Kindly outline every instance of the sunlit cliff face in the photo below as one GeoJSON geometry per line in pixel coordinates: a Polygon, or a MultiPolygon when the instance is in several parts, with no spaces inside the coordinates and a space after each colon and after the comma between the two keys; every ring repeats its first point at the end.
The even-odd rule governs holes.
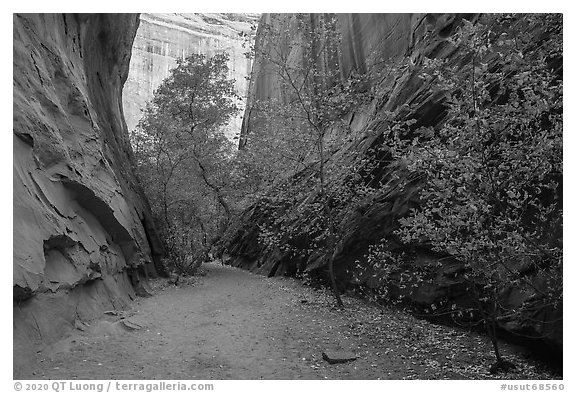
{"type": "MultiPolygon", "coordinates": [[[[253,31],[252,26],[257,22],[258,14],[142,14],[140,24],[133,47],[129,76],[124,88],[123,97],[124,111],[128,129],[133,130],[142,116],[142,111],[155,90],[168,75],[171,68],[176,67],[176,59],[195,53],[201,53],[209,56],[218,53],[227,52],[231,58],[228,64],[230,72],[229,77],[236,80],[236,88],[241,97],[245,97],[248,87],[247,77],[251,68],[251,61],[243,54],[248,51],[245,35],[252,36],[253,31]]],[[[244,102],[242,102],[239,114],[226,129],[226,134],[231,138],[240,131],[244,102]]]]}

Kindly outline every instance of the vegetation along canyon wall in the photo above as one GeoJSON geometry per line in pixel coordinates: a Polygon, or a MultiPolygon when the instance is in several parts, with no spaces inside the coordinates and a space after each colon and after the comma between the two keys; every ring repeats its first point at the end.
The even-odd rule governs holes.
{"type": "Polygon", "coordinates": [[[286,128],[286,136],[308,128],[294,144],[279,177],[269,191],[243,212],[233,229],[229,230],[224,252],[233,265],[271,276],[286,275],[330,281],[341,290],[357,290],[376,299],[403,303],[418,315],[430,316],[466,326],[478,325],[481,320],[496,329],[539,340],[561,350],[562,342],[561,249],[562,233],[562,188],[561,139],[562,87],[561,16],[555,15],[391,14],[263,14],[253,47],[254,63],[241,138],[241,152],[265,151],[258,142],[276,143],[273,137],[286,128]],[[314,153],[304,154],[303,141],[308,134],[314,153]]]}

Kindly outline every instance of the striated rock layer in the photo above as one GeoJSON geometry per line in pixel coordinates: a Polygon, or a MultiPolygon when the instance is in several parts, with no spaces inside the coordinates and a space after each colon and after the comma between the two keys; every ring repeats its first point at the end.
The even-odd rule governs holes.
{"type": "MultiPolygon", "coordinates": [[[[423,56],[430,57],[451,55],[445,41],[452,30],[461,23],[463,15],[400,14],[337,14],[337,28],[341,41],[331,45],[336,45],[337,57],[319,54],[317,69],[321,72],[328,69],[335,72],[345,79],[353,72],[363,74],[369,71],[376,73],[383,70],[393,62],[403,58],[411,58],[414,66],[423,56]]],[[[258,52],[266,53],[272,58],[284,58],[293,65],[303,64],[308,61],[302,58],[304,52],[299,49],[300,45],[309,45],[309,35],[306,30],[312,30],[322,39],[329,41],[335,37],[324,31],[325,27],[324,19],[331,18],[331,14],[263,14],[260,20],[260,26],[269,26],[272,30],[280,32],[278,37],[268,39],[266,29],[260,28],[254,41],[258,52]]],[[[272,99],[286,102],[292,100],[291,93],[282,87],[283,82],[274,71],[273,62],[260,58],[256,58],[252,69],[249,88],[246,113],[242,127],[241,141],[252,128],[258,128],[252,108],[254,101],[272,99]]],[[[397,86],[390,86],[390,90],[401,97],[387,97],[389,106],[395,107],[415,100],[409,95],[424,91],[424,87],[420,80],[409,80],[408,90],[404,92],[397,86]]],[[[358,135],[364,133],[366,124],[357,122],[352,125],[352,132],[358,135]]],[[[464,15],[472,19],[474,15],[464,15]]],[[[405,82],[402,77],[397,80],[405,82]]]]}
{"type": "Polygon", "coordinates": [[[145,294],[140,278],[143,274],[156,274],[155,261],[162,251],[154,230],[149,209],[135,180],[130,163],[131,151],[121,103],[122,87],[127,77],[132,45],[138,24],[138,14],[69,15],[59,14],[14,14],[13,145],[14,156],[13,193],[14,220],[13,225],[14,350],[15,368],[23,361],[28,350],[57,340],[77,323],[90,320],[106,310],[124,308],[138,293],[145,294]]]}
{"type": "MultiPolygon", "coordinates": [[[[142,14],[139,28],[135,39],[128,78],[125,86],[123,98],[126,120],[129,130],[133,130],[141,117],[147,101],[151,99],[154,91],[168,75],[170,70],[176,66],[176,59],[195,53],[210,55],[225,52],[229,54],[229,77],[236,80],[235,87],[239,94],[244,98],[248,87],[247,77],[251,68],[251,62],[243,53],[249,50],[243,46],[245,42],[244,35],[252,36],[251,25],[257,21],[257,16],[253,14],[142,14]]],[[[227,129],[228,136],[239,133],[241,122],[240,114],[227,129]]]]}
{"type": "MultiPolygon", "coordinates": [[[[382,135],[388,128],[388,114],[397,112],[397,119],[416,119],[414,127],[439,125],[447,114],[443,104],[444,94],[431,88],[430,82],[419,77],[426,59],[446,59],[455,67],[469,62],[448,39],[465,19],[474,22],[478,15],[435,14],[339,14],[337,24],[341,37],[336,58],[318,57],[316,68],[337,70],[342,78],[353,72],[382,71],[392,64],[402,64],[393,73],[385,72],[370,104],[348,115],[349,134],[346,138],[337,128],[328,132],[326,143],[331,149],[327,167],[345,167],[354,153],[369,157],[383,142],[382,135]]],[[[372,287],[379,285],[376,279],[377,272],[356,269],[355,260],[364,265],[369,247],[386,239],[391,249],[401,246],[391,233],[398,227],[398,219],[408,213],[409,209],[418,206],[420,184],[416,181],[403,181],[410,175],[397,164],[383,165],[367,175],[377,179],[386,179],[387,186],[379,196],[363,201],[355,208],[337,207],[335,220],[343,236],[339,239],[334,255],[334,268],[338,283],[343,287],[360,284],[372,287]]],[[[297,213],[319,193],[317,189],[311,188],[301,199],[294,201],[290,210],[261,201],[244,211],[239,226],[230,232],[226,247],[233,265],[266,275],[292,275],[306,273],[322,276],[326,275],[328,256],[313,252],[303,257],[293,255],[284,248],[264,245],[259,239],[261,225],[291,228],[296,237],[284,239],[287,244],[298,243],[300,249],[312,248],[304,234],[321,219],[318,215],[297,213]]],[[[422,284],[413,293],[400,284],[389,290],[407,297],[416,307],[429,307],[446,299],[460,299],[465,305],[468,300],[463,292],[462,265],[452,259],[441,259],[421,247],[413,262],[417,269],[429,270],[432,284],[422,284]]],[[[283,42],[275,48],[263,29],[259,29],[256,38],[257,50],[287,59],[294,64],[304,62],[300,45],[307,44],[305,30],[316,29],[322,37],[323,14],[264,14],[260,20],[281,33],[275,42],[283,42]]],[[[282,89],[282,82],[273,70],[273,63],[257,57],[254,62],[246,112],[241,135],[241,148],[245,148],[246,135],[260,126],[257,115],[251,105],[258,100],[290,100],[290,92],[282,89]]],[[[533,313],[517,319],[499,321],[501,327],[512,332],[543,338],[556,349],[562,348],[562,310],[543,306],[533,313]]],[[[530,297],[531,289],[509,288],[502,303],[517,306],[530,297]]],[[[314,184],[315,171],[309,170],[292,175],[287,181],[301,185],[314,184]]],[[[532,283],[534,287],[545,285],[539,276],[535,276],[532,283]]],[[[386,164],[387,157],[375,157],[386,164]]]]}

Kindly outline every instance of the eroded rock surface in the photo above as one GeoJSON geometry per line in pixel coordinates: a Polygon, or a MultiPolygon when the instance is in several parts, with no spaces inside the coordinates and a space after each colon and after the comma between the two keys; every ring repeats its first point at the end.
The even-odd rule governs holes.
{"type": "MultiPolygon", "coordinates": [[[[370,105],[349,115],[350,137],[344,138],[337,128],[326,134],[333,141],[330,160],[327,165],[340,165],[346,163],[351,152],[358,151],[363,154],[382,143],[381,135],[388,127],[385,115],[404,105],[417,106],[416,113],[406,114],[418,119],[418,126],[432,125],[445,115],[441,94],[434,93],[429,84],[417,77],[424,57],[458,58],[456,49],[447,43],[448,31],[462,21],[462,15],[438,15],[431,17],[425,14],[339,14],[337,26],[342,40],[339,44],[337,60],[318,56],[318,69],[337,69],[343,77],[353,72],[380,71],[402,58],[408,60],[403,69],[397,70],[384,81],[370,105]]],[[[385,177],[393,173],[398,174],[398,181],[390,180],[388,188],[376,200],[369,200],[358,210],[348,211],[344,208],[336,219],[344,237],[339,244],[335,261],[336,273],[345,280],[346,271],[354,267],[354,261],[365,254],[369,245],[377,242],[396,228],[398,219],[417,203],[419,186],[416,181],[400,189],[401,178],[407,176],[398,164],[380,168],[377,177],[385,177]]],[[[258,203],[244,211],[242,219],[244,226],[234,233],[227,247],[234,259],[233,264],[258,272],[272,275],[293,274],[306,270],[324,269],[328,256],[313,254],[305,260],[299,260],[276,248],[263,246],[258,240],[259,224],[266,222],[271,213],[258,203]]],[[[322,14],[263,14],[261,22],[280,32],[280,38],[268,39],[265,30],[258,30],[256,44],[260,51],[274,54],[279,51],[270,47],[279,41],[292,43],[278,46],[287,52],[276,55],[296,64],[305,62],[297,45],[306,43],[306,28],[297,28],[303,24],[322,28],[322,14]]],[[[255,58],[241,139],[259,126],[258,117],[251,113],[252,103],[259,100],[275,99],[279,100],[290,99],[290,91],[284,91],[273,64],[265,59],[255,58]]],[[[317,175],[311,170],[294,175],[294,181],[304,184],[317,175]]],[[[282,225],[301,226],[319,217],[298,217],[282,225]]]]}
{"type": "Polygon", "coordinates": [[[14,158],[13,193],[14,220],[13,226],[14,350],[15,368],[31,348],[57,340],[81,321],[88,321],[106,310],[124,308],[135,295],[133,285],[138,285],[143,274],[156,274],[155,262],[162,251],[153,227],[149,209],[136,182],[130,163],[131,150],[123,117],[121,94],[128,72],[132,44],[138,25],[138,14],[65,15],[61,14],[14,14],[13,27],[14,40],[13,139],[14,158]]]}

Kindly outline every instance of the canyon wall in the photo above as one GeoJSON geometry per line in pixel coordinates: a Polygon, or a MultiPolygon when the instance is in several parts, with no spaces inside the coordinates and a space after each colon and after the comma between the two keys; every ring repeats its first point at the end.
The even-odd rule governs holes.
{"type": "MultiPolygon", "coordinates": [[[[326,69],[335,70],[343,81],[353,72],[364,74],[368,72],[376,73],[380,72],[393,62],[405,58],[411,58],[413,65],[424,57],[446,56],[446,44],[446,39],[450,33],[461,21],[463,16],[473,19],[474,15],[386,14],[337,14],[336,30],[339,37],[338,42],[327,45],[335,45],[337,54],[333,56],[319,55],[317,69],[322,74],[326,69]]],[[[259,126],[251,123],[257,117],[253,110],[253,103],[262,100],[276,100],[283,102],[293,99],[289,90],[281,87],[283,82],[274,69],[275,58],[283,57],[288,60],[288,64],[299,65],[307,61],[300,46],[309,44],[310,29],[322,40],[333,40],[335,36],[325,30],[326,20],[333,17],[329,14],[262,14],[255,41],[258,52],[267,53],[270,59],[255,58],[251,74],[247,103],[247,108],[242,127],[241,146],[250,130],[259,126]],[[270,38],[269,30],[280,32],[277,37],[270,38]]],[[[390,99],[391,106],[400,105],[406,101],[407,97],[390,99]]],[[[362,133],[364,124],[355,124],[352,131],[358,135],[362,133]]],[[[424,91],[426,86],[412,82],[411,90],[417,89],[424,91]]],[[[396,94],[401,93],[396,89],[396,94]]]]}
{"type": "Polygon", "coordinates": [[[154,230],[149,208],[132,171],[130,146],[122,108],[122,89],[128,73],[132,45],[139,19],[137,14],[15,14],[13,18],[14,47],[13,52],[13,297],[14,366],[18,367],[33,348],[54,342],[75,326],[80,326],[108,310],[125,308],[136,295],[147,295],[142,276],[157,274],[162,249],[154,230]]]}
{"type": "MultiPolygon", "coordinates": [[[[382,142],[380,135],[386,130],[388,122],[382,114],[393,111],[403,105],[417,105],[418,125],[436,124],[444,115],[444,108],[441,103],[442,97],[417,75],[422,59],[434,57],[459,59],[454,47],[447,43],[448,33],[461,22],[463,15],[437,15],[432,18],[426,14],[337,14],[338,39],[337,57],[330,59],[319,56],[317,69],[337,69],[342,79],[353,71],[361,73],[371,70],[377,73],[396,61],[405,60],[407,64],[402,69],[387,77],[372,102],[348,115],[350,136],[346,137],[335,128],[326,134],[336,142],[329,161],[333,165],[343,164],[353,151],[358,151],[364,154],[372,147],[382,142]]],[[[251,77],[247,106],[241,137],[241,146],[247,135],[260,126],[253,104],[259,100],[278,100],[283,103],[293,99],[291,90],[283,87],[283,82],[274,68],[275,57],[287,59],[288,63],[296,67],[306,61],[299,46],[307,44],[306,32],[312,25],[321,31],[323,14],[263,14],[255,41],[259,51],[268,55],[255,58],[251,77]],[[280,34],[271,40],[266,25],[280,34]]],[[[351,267],[351,262],[364,254],[370,244],[376,242],[393,229],[395,220],[417,201],[417,184],[411,191],[405,190],[391,194],[380,203],[370,207],[370,214],[355,218],[364,222],[339,223],[343,227],[348,227],[347,236],[336,258],[336,268],[338,273],[342,274],[351,267]]],[[[234,264],[267,274],[293,274],[299,268],[294,260],[281,253],[265,248],[257,241],[258,229],[253,223],[266,218],[256,205],[244,213],[244,223],[249,224],[236,232],[229,245],[230,252],[236,256],[234,264]]],[[[325,266],[326,258],[317,258],[314,263],[303,263],[308,270],[325,266]]],[[[313,171],[305,175],[299,174],[295,176],[301,182],[314,175],[313,171]]],[[[354,215],[348,215],[347,220],[353,219],[354,215]]],[[[477,16],[466,15],[470,20],[477,16]]]]}
{"type": "MultiPolygon", "coordinates": [[[[398,226],[398,219],[406,215],[410,209],[418,207],[421,184],[418,179],[411,180],[410,175],[399,163],[390,162],[385,156],[373,157],[384,143],[383,136],[389,128],[392,112],[398,121],[414,119],[414,127],[437,127],[447,115],[443,92],[432,87],[430,80],[420,77],[427,60],[442,59],[455,68],[471,61],[449,39],[463,23],[474,23],[479,15],[464,14],[338,14],[336,27],[339,33],[338,54],[333,58],[317,57],[317,69],[336,69],[343,80],[353,71],[360,74],[370,72],[379,76],[377,88],[370,102],[346,116],[347,130],[335,128],[327,133],[326,145],[331,147],[326,168],[346,167],[354,154],[369,157],[384,163],[366,175],[379,179],[386,179],[386,186],[378,196],[366,200],[353,207],[336,207],[334,220],[341,236],[336,244],[334,254],[334,269],[338,283],[343,288],[361,285],[377,288],[377,272],[366,269],[366,255],[370,247],[386,239],[390,248],[403,247],[392,233],[398,226]]],[[[236,228],[230,231],[225,249],[232,265],[270,276],[307,274],[326,278],[329,255],[316,252],[306,235],[309,228],[322,227],[322,218],[304,207],[320,195],[317,187],[310,187],[300,200],[279,202],[271,194],[269,204],[265,198],[244,211],[236,228]],[[289,248],[267,244],[261,240],[261,227],[279,227],[281,232],[290,233],[281,242],[298,245],[299,249],[312,249],[304,256],[292,253],[289,248]]],[[[287,60],[288,64],[299,65],[306,61],[301,45],[310,45],[304,32],[316,29],[322,35],[324,14],[264,14],[256,36],[256,45],[263,53],[271,53],[272,60],[257,57],[254,62],[240,147],[250,149],[245,144],[246,136],[260,126],[252,104],[260,100],[289,100],[291,92],[282,88],[283,83],[274,68],[274,55],[287,60]],[[271,26],[281,33],[272,41],[263,24],[271,26]]],[[[441,258],[423,247],[412,245],[419,251],[414,262],[415,268],[430,271],[431,284],[423,284],[412,291],[402,290],[401,283],[390,289],[408,298],[413,305],[421,310],[449,299],[466,299],[462,278],[463,266],[452,258],[441,258]]],[[[543,338],[556,349],[562,348],[562,310],[543,305],[528,315],[500,321],[500,327],[512,332],[543,338]]],[[[287,183],[305,188],[307,184],[316,184],[317,169],[287,175],[287,183]]],[[[534,290],[508,288],[502,303],[516,306],[529,299],[534,290]]],[[[538,291],[546,285],[541,277],[535,276],[531,284],[538,291]]],[[[496,60],[492,59],[488,67],[496,66],[496,60]]]]}
{"type": "MultiPolygon", "coordinates": [[[[129,130],[133,130],[141,117],[147,101],[151,99],[154,91],[168,75],[170,70],[176,66],[176,59],[196,53],[212,56],[218,53],[226,52],[230,55],[229,66],[229,78],[236,80],[235,86],[239,94],[244,98],[248,87],[247,77],[251,68],[251,61],[243,54],[250,49],[242,47],[246,40],[243,35],[252,35],[251,25],[257,21],[257,16],[253,14],[142,14],[139,28],[135,39],[129,74],[124,91],[123,98],[126,121],[129,130]]],[[[239,134],[243,114],[239,114],[226,129],[226,134],[230,137],[239,134]]]]}

